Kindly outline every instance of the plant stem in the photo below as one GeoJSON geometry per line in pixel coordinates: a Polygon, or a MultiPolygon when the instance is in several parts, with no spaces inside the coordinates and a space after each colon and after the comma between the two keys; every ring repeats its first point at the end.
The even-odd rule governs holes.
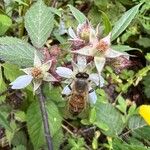
{"type": "Polygon", "coordinates": [[[49,126],[48,120],[48,116],[45,105],[45,99],[42,92],[41,87],[38,89],[38,93],[36,94],[38,94],[38,98],[39,100],[40,106],[42,117],[44,128],[45,138],[48,146],[48,150],[53,150],[52,139],[49,126]]]}

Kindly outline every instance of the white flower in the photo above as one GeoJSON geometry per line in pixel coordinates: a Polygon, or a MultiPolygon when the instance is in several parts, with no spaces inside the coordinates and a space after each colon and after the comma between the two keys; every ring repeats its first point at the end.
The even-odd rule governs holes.
{"type": "MultiPolygon", "coordinates": [[[[88,73],[91,73],[90,72],[93,67],[94,66],[90,63],[86,65],[86,63],[85,59],[87,59],[83,56],[80,56],[79,54],[77,64],[73,62],[72,61],[73,69],[72,71],[71,69],[64,67],[57,67],[56,72],[59,76],[66,78],[67,78],[67,83],[68,85],[64,87],[63,92],[62,90],[62,95],[68,95],[66,96],[70,95],[72,91],[72,87],[73,81],[76,77],[76,74],[79,73],[86,73],[90,75],[89,76],[89,81],[91,81],[91,83],[95,83],[98,87],[99,83],[99,78],[98,74],[94,73],[90,74],[88,73]]],[[[91,103],[95,103],[97,99],[97,94],[96,96],[95,90],[94,90],[91,88],[92,84],[89,84],[89,99],[91,103]]]]}
{"type": "Polygon", "coordinates": [[[48,72],[52,64],[52,61],[50,60],[43,64],[42,63],[38,56],[37,55],[35,51],[34,63],[34,67],[33,67],[22,69],[21,70],[26,73],[26,75],[22,75],[17,78],[16,80],[9,84],[12,85],[11,89],[20,89],[24,88],[32,82],[30,81],[33,81],[34,87],[34,91],[36,91],[42,83],[42,79],[44,81],[49,81],[47,82],[54,81],[58,81],[48,72]]]}
{"type": "Polygon", "coordinates": [[[91,45],[86,46],[78,50],[74,51],[71,52],[74,53],[86,56],[90,56],[94,57],[94,62],[99,74],[100,75],[105,64],[106,58],[115,58],[121,56],[126,56],[126,58],[129,58],[129,54],[128,54],[124,52],[120,52],[116,51],[111,48],[111,40],[110,42],[111,33],[107,34],[109,35],[101,39],[100,40],[99,42],[94,31],[93,33],[91,30],[90,37],[90,41],[91,45]]]}
{"type": "Polygon", "coordinates": [[[87,43],[90,41],[90,32],[94,32],[96,35],[96,32],[93,28],[88,20],[87,20],[81,24],[80,23],[77,27],[76,34],[74,31],[71,27],[68,29],[68,34],[70,35],[71,39],[68,39],[72,41],[77,41],[87,43]]]}

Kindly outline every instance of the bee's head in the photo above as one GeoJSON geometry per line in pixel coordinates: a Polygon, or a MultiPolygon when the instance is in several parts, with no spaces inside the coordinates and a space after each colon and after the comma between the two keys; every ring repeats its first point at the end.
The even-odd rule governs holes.
{"type": "Polygon", "coordinates": [[[87,79],[89,78],[89,75],[88,74],[84,72],[85,73],[80,72],[76,74],[76,78],[87,79]]]}

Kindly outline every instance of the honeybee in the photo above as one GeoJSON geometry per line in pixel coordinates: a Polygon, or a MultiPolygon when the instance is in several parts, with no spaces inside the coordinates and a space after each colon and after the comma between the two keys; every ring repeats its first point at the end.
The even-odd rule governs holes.
{"type": "Polygon", "coordinates": [[[89,75],[87,73],[83,73],[79,72],[80,73],[77,73],[75,77],[76,77],[72,84],[72,89],[71,89],[72,91],[68,102],[68,106],[69,112],[73,115],[77,115],[79,114],[86,108],[88,100],[88,91],[89,87],[88,86],[89,82],[88,77],[89,79],[89,75]]]}
{"type": "MultiPolygon", "coordinates": [[[[91,73],[91,71],[93,68],[93,63],[88,63],[88,65],[84,59],[86,58],[83,59],[78,59],[77,64],[73,62],[72,61],[73,71],[72,71],[68,69],[65,71],[70,73],[67,74],[66,72],[66,75],[64,77],[68,78],[67,83],[69,80],[69,85],[65,86],[62,91],[62,96],[65,97],[67,96],[67,109],[69,110],[66,112],[68,115],[68,111],[69,111],[72,116],[76,116],[83,112],[84,110],[88,110],[89,104],[95,104],[97,99],[97,96],[95,91],[92,87],[98,86],[99,84],[99,75],[95,73],[91,73]]],[[[62,69],[64,68],[58,68],[61,70],[57,70],[57,73],[61,72],[60,75],[61,77],[63,72],[62,69]]]]}

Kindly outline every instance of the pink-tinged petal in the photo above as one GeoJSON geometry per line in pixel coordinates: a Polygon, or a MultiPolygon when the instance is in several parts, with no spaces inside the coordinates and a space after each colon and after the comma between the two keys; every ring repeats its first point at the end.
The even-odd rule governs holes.
{"type": "Polygon", "coordinates": [[[74,51],[71,52],[74,53],[87,56],[94,56],[93,49],[93,47],[91,46],[86,46],[78,50],[74,51]]]}
{"type": "Polygon", "coordinates": [[[89,100],[90,104],[95,104],[97,100],[97,96],[95,90],[92,90],[92,88],[90,86],[89,92],[89,100]],[[90,89],[92,91],[91,93],[90,91],[90,89]]]}
{"type": "Polygon", "coordinates": [[[52,64],[52,61],[50,60],[45,63],[41,65],[43,66],[41,67],[42,71],[46,72],[47,71],[49,70],[52,64]]]}
{"type": "Polygon", "coordinates": [[[71,27],[69,27],[68,32],[69,36],[73,39],[77,39],[77,37],[75,33],[71,27]]]}
{"type": "Polygon", "coordinates": [[[111,44],[111,39],[110,41],[111,33],[110,33],[105,37],[100,40],[100,41],[105,42],[109,47],[111,44]]]}
{"type": "Polygon", "coordinates": [[[19,69],[21,70],[28,75],[32,75],[31,74],[33,67],[29,67],[31,68],[19,69]]]}
{"type": "Polygon", "coordinates": [[[125,53],[126,52],[121,52],[114,50],[110,48],[110,50],[109,48],[107,52],[106,50],[105,56],[108,58],[115,58],[121,56],[125,56],[129,57],[129,54],[125,53]]]}
{"type": "Polygon", "coordinates": [[[43,78],[44,81],[50,82],[54,82],[58,81],[56,78],[49,73],[48,72],[46,73],[45,74],[43,78]]]}
{"type": "Polygon", "coordinates": [[[40,86],[42,84],[42,80],[33,80],[34,90],[33,88],[34,93],[40,86]]]}
{"type": "Polygon", "coordinates": [[[34,66],[37,67],[41,66],[42,64],[42,63],[39,57],[38,56],[36,51],[35,50],[34,57],[34,66]]]}
{"type": "Polygon", "coordinates": [[[83,23],[78,25],[77,28],[77,32],[78,36],[80,33],[80,31],[81,33],[84,28],[89,26],[89,22],[87,21],[86,21],[84,22],[83,23]]]}
{"type": "Polygon", "coordinates": [[[104,58],[106,57],[94,57],[94,59],[95,65],[99,74],[101,74],[102,71],[105,64],[106,59],[104,58]]]}
{"type": "Polygon", "coordinates": [[[64,67],[57,67],[56,72],[59,76],[66,78],[71,78],[73,74],[73,71],[71,69],[64,67]]]}
{"type": "Polygon", "coordinates": [[[61,93],[63,95],[67,96],[71,94],[71,92],[70,85],[66,85],[68,86],[65,86],[61,93]]]}
{"type": "Polygon", "coordinates": [[[20,89],[24,88],[30,84],[33,78],[31,75],[24,75],[20,76],[14,81],[9,84],[13,86],[10,88],[15,89],[20,89]]]}
{"type": "Polygon", "coordinates": [[[99,84],[99,75],[95,73],[93,73],[89,75],[89,79],[93,82],[98,86],[99,84]]]}
{"type": "Polygon", "coordinates": [[[98,37],[97,39],[96,33],[94,29],[90,29],[90,41],[89,39],[91,45],[92,44],[94,46],[96,46],[98,42],[98,37]]]}

